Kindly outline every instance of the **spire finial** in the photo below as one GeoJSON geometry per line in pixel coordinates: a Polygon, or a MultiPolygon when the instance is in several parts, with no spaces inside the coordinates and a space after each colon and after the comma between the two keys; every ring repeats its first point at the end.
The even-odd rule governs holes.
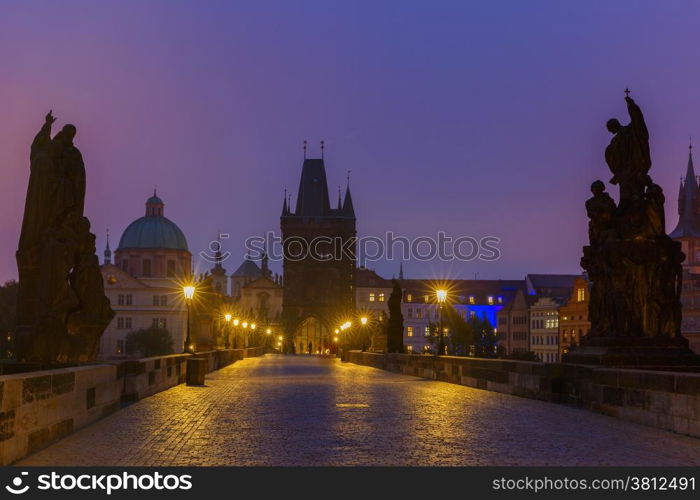
{"type": "Polygon", "coordinates": [[[153,196],[156,197],[157,197],[157,189],[158,188],[154,187],[153,196]]]}
{"type": "Polygon", "coordinates": [[[631,92],[629,88],[626,88],[624,92],[625,92],[626,97],[629,97],[629,95],[631,92]]]}
{"type": "Polygon", "coordinates": [[[303,151],[304,159],[306,159],[307,155],[307,140],[303,140],[303,151]]]}
{"type": "Polygon", "coordinates": [[[692,154],[693,145],[692,142],[692,136],[690,136],[689,139],[689,154],[693,155],[692,154]]]}
{"type": "Polygon", "coordinates": [[[346,173],[347,186],[349,187],[349,184],[351,171],[349,168],[346,173]]]}
{"type": "Polygon", "coordinates": [[[321,155],[322,160],[324,157],[325,141],[323,140],[320,141],[321,155]]]}

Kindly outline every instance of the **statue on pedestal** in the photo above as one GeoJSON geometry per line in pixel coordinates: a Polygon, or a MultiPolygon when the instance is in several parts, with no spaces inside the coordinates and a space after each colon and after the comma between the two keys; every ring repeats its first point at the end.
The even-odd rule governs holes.
{"type": "Polygon", "coordinates": [[[19,273],[18,322],[16,338],[17,359],[21,361],[47,363],[71,363],[92,361],[96,358],[100,337],[114,315],[104,291],[101,273],[95,251],[95,236],[90,231],[90,222],[83,215],[86,183],[84,165],[80,151],[72,144],[77,130],[73,125],[67,125],[51,139],[51,126],[56,120],[49,111],[42,127],[32,143],[30,155],[30,176],[20,240],[16,255],[19,273]]]}
{"type": "Polygon", "coordinates": [[[605,191],[605,184],[598,179],[591,185],[592,197],[585,203],[589,221],[589,245],[584,247],[581,262],[592,284],[589,307],[590,333],[581,341],[581,345],[564,356],[564,361],[590,364],[667,366],[700,364],[700,358],[690,351],[687,341],[680,335],[681,313],[682,263],[685,257],[678,242],[671,239],[665,232],[664,197],[661,187],[654,183],[648,173],[651,167],[649,136],[642,112],[626,90],[625,100],[631,121],[624,127],[615,119],[608,120],[607,128],[614,135],[605,151],[605,159],[613,175],[611,182],[621,187],[618,205],[605,191]]]}

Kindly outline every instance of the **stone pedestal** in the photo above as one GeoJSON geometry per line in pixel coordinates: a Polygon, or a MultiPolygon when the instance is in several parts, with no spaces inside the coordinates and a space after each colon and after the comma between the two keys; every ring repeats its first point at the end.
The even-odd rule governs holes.
{"type": "Polygon", "coordinates": [[[582,339],[581,344],[570,352],[562,356],[562,362],[569,363],[624,367],[669,367],[700,366],[700,356],[695,354],[689,349],[687,340],[682,337],[671,338],[667,337],[646,338],[632,337],[591,337],[582,339]]]}
{"type": "Polygon", "coordinates": [[[195,385],[200,386],[204,385],[206,374],[208,370],[208,360],[205,358],[187,358],[186,377],[186,381],[187,385],[195,385]]]}
{"type": "Polygon", "coordinates": [[[370,352],[383,353],[387,352],[388,348],[388,340],[386,334],[376,334],[371,336],[371,345],[368,351],[370,352]]]}

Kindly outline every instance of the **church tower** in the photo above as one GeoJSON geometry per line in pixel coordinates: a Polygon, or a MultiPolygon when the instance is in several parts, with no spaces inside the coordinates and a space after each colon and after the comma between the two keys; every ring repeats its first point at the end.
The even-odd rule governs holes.
{"type": "Polygon", "coordinates": [[[668,236],[682,243],[682,250],[687,257],[682,266],[693,273],[700,273],[700,188],[695,174],[691,145],[689,149],[689,155],[685,178],[682,178],[679,191],[678,204],[679,221],[676,227],[668,236]]]}
{"type": "Polygon", "coordinates": [[[330,348],[334,329],[346,319],[355,306],[354,275],[356,264],[356,219],[349,184],[347,188],[342,206],[331,208],[324,160],[323,158],[304,158],[295,209],[285,197],[281,218],[281,231],[284,244],[284,287],[282,319],[287,341],[287,349],[300,353],[318,353],[330,348]]]}

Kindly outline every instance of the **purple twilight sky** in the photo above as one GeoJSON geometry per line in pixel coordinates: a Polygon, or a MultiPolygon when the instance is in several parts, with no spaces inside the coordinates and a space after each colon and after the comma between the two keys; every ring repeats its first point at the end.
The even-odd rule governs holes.
{"type": "MultiPolygon", "coordinates": [[[[308,138],[312,156],[318,152],[318,140],[326,140],[326,164],[332,200],[350,168],[359,235],[434,236],[440,229],[453,236],[500,236],[502,257],[496,262],[407,262],[404,269],[410,277],[438,277],[520,278],[525,274],[579,272],[580,249],[587,238],[584,203],[591,180],[611,178],[602,155],[610,137],[603,124],[613,115],[627,121],[622,92],[628,85],[645,113],[650,128],[654,179],[666,190],[668,230],[675,226],[678,182],[686,167],[689,135],[700,137],[699,2],[617,1],[568,2],[522,1],[220,1],[138,1],[101,2],[7,1],[0,4],[0,170],[0,280],[17,277],[14,259],[27,184],[29,144],[50,108],[58,118],[57,127],[71,121],[79,128],[75,143],[83,151],[88,177],[86,209],[102,253],[106,228],[111,230],[113,250],[125,226],[144,213],[144,202],[155,186],[166,204],[166,214],[182,228],[195,255],[220,231],[232,234],[225,246],[234,256],[225,266],[232,272],[243,257],[244,237],[278,229],[284,186],[296,195],[302,160],[301,142],[308,138]]],[[[398,271],[398,261],[370,264],[387,277],[398,271]]]]}

